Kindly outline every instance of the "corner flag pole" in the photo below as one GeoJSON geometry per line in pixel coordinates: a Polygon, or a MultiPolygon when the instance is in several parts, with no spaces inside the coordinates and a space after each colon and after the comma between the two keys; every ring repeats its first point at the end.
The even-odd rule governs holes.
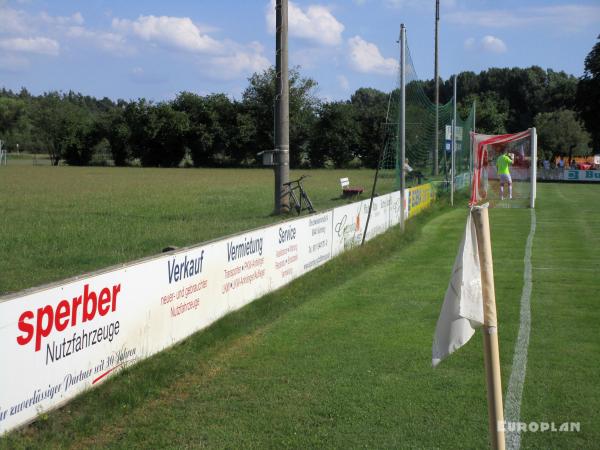
{"type": "Polygon", "coordinates": [[[480,263],[484,314],[483,334],[484,344],[484,361],[486,374],[490,439],[492,444],[492,448],[496,450],[505,450],[504,423],[499,351],[493,270],[493,265],[489,224],[488,207],[483,208],[473,208],[472,215],[476,230],[478,250],[480,263]]]}

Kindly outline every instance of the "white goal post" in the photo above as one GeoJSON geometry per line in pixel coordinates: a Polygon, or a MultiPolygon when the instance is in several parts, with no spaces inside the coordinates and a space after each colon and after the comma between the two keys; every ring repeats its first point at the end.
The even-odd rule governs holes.
{"type": "Polygon", "coordinates": [[[518,207],[535,208],[537,168],[537,135],[535,127],[518,133],[499,135],[487,135],[476,133],[471,133],[471,148],[473,164],[473,173],[472,192],[470,204],[474,205],[483,202],[489,202],[491,206],[511,208],[518,207]],[[498,174],[497,162],[504,152],[512,157],[508,176],[498,174]]]}

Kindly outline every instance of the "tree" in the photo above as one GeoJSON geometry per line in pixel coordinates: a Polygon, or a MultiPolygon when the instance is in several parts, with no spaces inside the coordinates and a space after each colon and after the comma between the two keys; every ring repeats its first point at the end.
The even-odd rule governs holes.
{"type": "Polygon", "coordinates": [[[177,111],[183,112],[187,114],[189,122],[189,127],[185,137],[186,145],[190,150],[194,166],[199,167],[204,167],[213,165],[214,161],[213,154],[213,132],[212,128],[215,118],[204,97],[188,92],[181,92],[172,103],[173,108],[177,111]]]}
{"type": "Polygon", "coordinates": [[[89,113],[84,109],[73,104],[56,92],[50,92],[39,98],[34,112],[33,119],[35,126],[53,165],[58,165],[61,158],[67,158],[69,163],[81,165],[89,163],[92,153],[92,148],[86,148],[91,120],[89,113]]]}
{"type": "MultiPolygon", "coordinates": [[[[299,165],[306,150],[319,101],[315,94],[317,82],[310,78],[302,77],[298,68],[292,68],[289,72],[290,155],[290,165],[294,167],[299,165]]],[[[274,148],[274,108],[276,97],[276,74],[274,66],[262,72],[253,74],[249,79],[249,85],[244,92],[242,97],[243,109],[254,122],[253,143],[257,152],[274,148]]]]}
{"type": "Polygon", "coordinates": [[[157,127],[154,144],[154,152],[149,162],[153,165],[164,167],[175,167],[180,163],[185,154],[185,138],[189,125],[189,120],[186,114],[174,110],[166,103],[161,103],[152,109],[155,117],[154,123],[157,127]]]}
{"type": "Polygon", "coordinates": [[[152,104],[142,99],[127,106],[125,112],[125,116],[131,132],[130,142],[131,142],[133,156],[140,158],[143,166],[168,167],[176,167],[181,161],[185,153],[186,134],[189,128],[189,121],[187,116],[184,112],[176,111],[167,103],[152,104]]]}
{"type": "Polygon", "coordinates": [[[474,101],[476,102],[476,131],[480,133],[489,134],[502,134],[506,133],[506,123],[509,112],[509,106],[507,101],[500,98],[497,93],[488,91],[480,94],[471,94],[464,99],[458,106],[458,111],[461,117],[467,117],[474,101]]]}
{"type": "Polygon", "coordinates": [[[212,94],[204,98],[206,110],[209,120],[206,125],[211,138],[211,145],[210,149],[213,161],[221,165],[237,164],[244,156],[242,151],[243,147],[243,143],[239,141],[237,103],[233,102],[224,94],[212,94]]]}
{"type": "MultiPolygon", "coordinates": [[[[597,42],[585,59],[584,72],[583,76],[581,77],[577,86],[577,106],[581,116],[585,123],[592,137],[594,149],[600,149],[600,126],[599,122],[600,112],[600,42],[597,42]]],[[[596,39],[600,39],[600,34],[596,39]]]]}
{"type": "Polygon", "coordinates": [[[23,116],[24,114],[24,102],[18,99],[2,97],[4,98],[0,98],[0,136],[6,137],[17,125],[23,116]]]}
{"type": "Polygon", "coordinates": [[[353,106],[348,102],[332,102],[322,104],[319,110],[318,119],[315,124],[310,146],[310,159],[313,167],[322,167],[326,158],[330,158],[335,163],[336,167],[344,167],[357,155],[359,138],[353,106]]]}
{"type": "Polygon", "coordinates": [[[569,161],[574,154],[579,155],[585,155],[589,153],[589,148],[590,136],[578,119],[574,111],[570,110],[562,110],[548,113],[540,113],[536,116],[534,121],[539,140],[538,152],[544,152],[537,155],[541,158],[549,159],[559,155],[568,155],[569,161]]]}
{"type": "Polygon", "coordinates": [[[192,155],[193,163],[196,167],[229,164],[238,164],[247,157],[247,146],[249,141],[254,134],[249,115],[243,115],[241,104],[231,100],[224,94],[212,94],[204,97],[188,92],[181,92],[171,104],[175,110],[185,112],[189,118],[190,124],[186,137],[186,143],[192,155]]]}
{"type": "Polygon", "coordinates": [[[125,116],[125,111],[128,105],[123,101],[119,101],[117,107],[107,111],[99,119],[99,125],[101,128],[103,136],[108,140],[110,147],[113,160],[116,166],[126,166],[132,155],[130,142],[131,140],[131,131],[125,116]]]}
{"type": "Polygon", "coordinates": [[[549,112],[561,109],[567,109],[574,110],[576,107],[576,98],[578,79],[572,75],[567,74],[563,71],[558,72],[548,69],[547,72],[547,82],[544,94],[543,108],[543,112],[549,112]]]}
{"type": "Polygon", "coordinates": [[[358,152],[364,165],[371,168],[377,167],[380,152],[385,140],[385,131],[386,115],[389,95],[375,89],[369,88],[359,88],[351,97],[351,103],[353,111],[352,117],[355,122],[355,126],[358,130],[358,152]]]}

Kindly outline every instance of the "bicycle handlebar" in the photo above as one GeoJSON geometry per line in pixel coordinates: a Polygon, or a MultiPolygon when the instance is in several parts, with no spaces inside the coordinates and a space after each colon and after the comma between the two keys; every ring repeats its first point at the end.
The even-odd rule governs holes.
{"type": "Polygon", "coordinates": [[[309,177],[309,175],[302,175],[299,179],[295,180],[292,180],[290,181],[282,184],[285,186],[288,186],[294,183],[298,183],[304,179],[309,177]]]}

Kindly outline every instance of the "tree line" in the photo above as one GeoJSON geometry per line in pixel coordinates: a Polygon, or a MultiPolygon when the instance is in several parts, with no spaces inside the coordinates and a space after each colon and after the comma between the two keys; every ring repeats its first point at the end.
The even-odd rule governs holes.
{"type": "MultiPolygon", "coordinates": [[[[256,153],[274,147],[275,69],[271,68],[250,77],[240,100],[232,99],[224,94],[199,95],[183,91],[174,100],[156,103],[143,99],[129,101],[94,98],[77,93],[48,92],[38,96],[31,95],[24,87],[19,93],[4,89],[0,90],[0,137],[8,149],[37,153],[48,153],[54,165],[63,160],[72,166],[106,162],[106,158],[98,160],[97,155],[106,155],[118,166],[140,164],[144,166],[173,167],[183,163],[197,167],[250,166],[257,164],[256,153]]],[[[534,125],[538,128],[539,146],[547,155],[589,153],[591,148],[600,149],[600,45],[596,44],[586,58],[584,75],[580,78],[560,72],[534,66],[527,68],[492,68],[480,73],[466,72],[459,73],[458,109],[465,116],[475,100],[477,109],[477,131],[492,134],[521,131],[534,125]]],[[[317,81],[303,76],[296,67],[290,71],[290,163],[292,167],[355,166],[375,167],[385,136],[385,124],[390,94],[371,88],[360,88],[344,101],[322,101],[317,96],[317,81]]],[[[440,82],[440,100],[443,104],[452,98],[452,79],[440,82]]],[[[434,80],[418,81],[429,98],[434,98],[434,80]]]]}

